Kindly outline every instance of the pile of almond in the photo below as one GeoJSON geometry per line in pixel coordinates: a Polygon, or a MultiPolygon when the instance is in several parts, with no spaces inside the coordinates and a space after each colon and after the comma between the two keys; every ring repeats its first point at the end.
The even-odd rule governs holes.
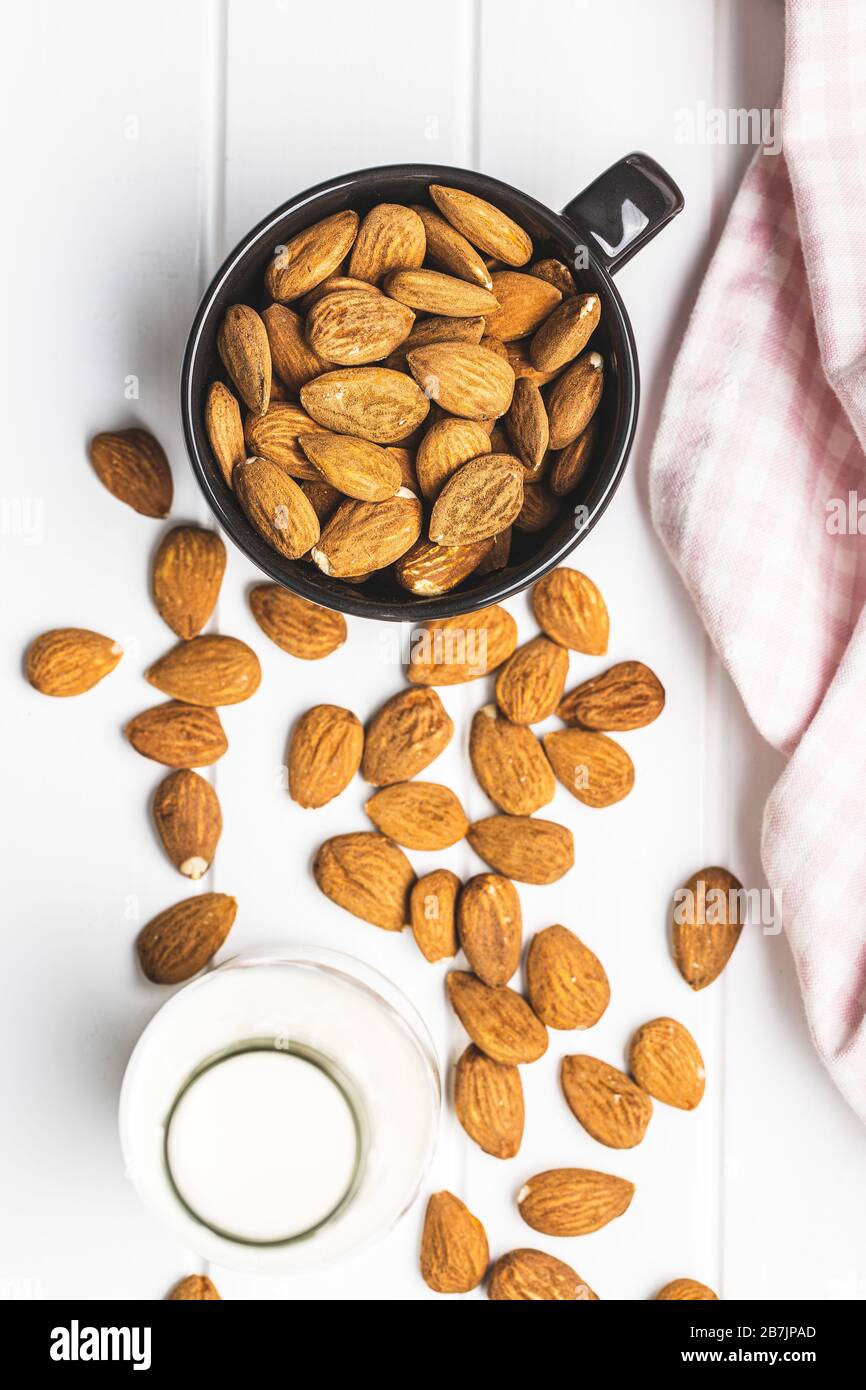
{"type": "Polygon", "coordinates": [[[554,522],[591,461],[603,383],[603,358],[587,346],[601,315],[598,293],[578,293],[570,269],[557,259],[533,261],[533,240],[511,218],[487,201],[457,188],[430,185],[428,206],[378,203],[362,218],[349,208],[306,228],[277,250],[263,282],[266,306],[232,305],[219,328],[218,347],[226,378],[210,384],[204,418],[214,459],[252,526],[285,559],[310,559],[327,575],[356,584],[386,569],[398,586],[416,595],[443,595],[471,576],[508,565],[512,531],[539,532],[554,522]]]}

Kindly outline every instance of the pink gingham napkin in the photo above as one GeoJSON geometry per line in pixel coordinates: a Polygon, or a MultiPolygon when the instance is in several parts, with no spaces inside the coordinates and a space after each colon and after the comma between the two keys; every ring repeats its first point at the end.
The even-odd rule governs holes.
{"type": "Polygon", "coordinates": [[[758,730],[790,759],[765,808],[762,844],[764,868],[794,954],[816,1049],[848,1102],[866,1120],[866,478],[866,3],[862,0],[787,0],[786,74],[781,113],[781,154],[760,149],[750,166],[704,283],[673,374],[651,463],[653,519],[758,730]]]}

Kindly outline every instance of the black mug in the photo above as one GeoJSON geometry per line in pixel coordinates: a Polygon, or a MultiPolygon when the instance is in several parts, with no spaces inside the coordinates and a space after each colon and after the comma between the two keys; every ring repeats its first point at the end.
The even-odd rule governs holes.
{"type": "Polygon", "coordinates": [[[557,214],[524,193],[496,179],[458,168],[424,165],[383,166],[334,178],[292,198],[252,230],[227,258],[202,299],[190,332],[182,367],[181,400],[185,441],[194,473],[220,526],[265,574],[289,590],[329,608],[371,618],[409,622],[455,615],[498,602],[528,586],[564,560],[601,517],[622,477],[635,432],[639,398],[638,360],[630,320],[611,276],[684,207],[682,193],[667,173],[647,155],[634,152],[610,167],[557,214]],[[386,572],[355,585],[331,578],[305,560],[290,561],[271,548],[247,520],[213,456],[204,424],[205,401],[210,383],[223,375],[216,344],[218,328],[228,307],[239,302],[259,309],[265,305],[264,273],[276,250],[302,229],[340,210],[352,208],[362,215],[377,202],[426,203],[430,183],[453,185],[489,200],[525,228],[534,241],[534,259],[556,257],[572,268],[579,292],[597,291],[601,299],[601,320],[592,340],[605,359],[605,387],[599,411],[599,431],[595,453],[575,492],[563,500],[563,511],[540,533],[515,532],[507,568],[479,577],[470,575],[458,589],[438,597],[422,597],[401,590],[386,572]]]}

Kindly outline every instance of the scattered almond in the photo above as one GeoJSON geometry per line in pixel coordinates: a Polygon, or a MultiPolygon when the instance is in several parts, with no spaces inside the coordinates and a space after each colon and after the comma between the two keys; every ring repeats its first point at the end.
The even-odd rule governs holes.
{"type": "Polygon", "coordinates": [[[652,1115],[652,1103],[648,1095],[617,1068],[586,1055],[564,1056],[561,1066],[560,1079],[565,1098],[576,1119],[593,1138],[610,1147],[624,1149],[636,1146],[643,1138],[652,1115]]]}
{"type": "Polygon", "coordinates": [[[168,1301],[222,1301],[221,1297],[210,1277],[197,1275],[188,1277],[179,1282],[168,1296],[168,1301]]]}
{"type": "Polygon", "coordinates": [[[496,669],[514,650],[517,637],[516,623],[510,613],[496,604],[470,613],[446,619],[429,620],[413,633],[407,676],[411,683],[421,686],[454,685],[481,677],[496,669]]]}
{"type": "Polygon", "coordinates": [[[455,956],[459,947],[456,920],[456,910],[460,881],[454,873],[444,868],[418,878],[413,886],[410,897],[411,926],[415,941],[426,960],[432,963],[455,956]]]}
{"type": "Polygon", "coordinates": [[[493,1061],[515,1066],[535,1061],[545,1053],[548,1043],[546,1030],[523,998],[509,987],[491,988],[468,972],[452,971],[447,977],[446,983],[450,1002],[462,1025],[476,1046],[493,1061]]]}
{"type": "Polygon", "coordinates": [[[518,881],[530,884],[547,884],[557,881],[574,865],[573,837],[570,830],[553,822],[525,816],[492,816],[470,825],[467,837],[474,850],[494,870],[518,881]]]}
{"type": "Polygon", "coordinates": [[[494,1301],[598,1301],[598,1297],[569,1265],[544,1252],[529,1248],[520,1248],[500,1257],[493,1266],[487,1296],[494,1301]]]}
{"type": "Polygon", "coordinates": [[[486,1274],[489,1258],[488,1240],[482,1224],[457,1197],[445,1190],[431,1195],[427,1206],[421,1242],[420,1261],[421,1274],[428,1286],[438,1293],[466,1293],[477,1287],[486,1274]]]}
{"type": "Polygon", "coordinates": [[[162,540],[154,558],[151,583],[153,598],[160,615],[176,635],[185,640],[195,637],[210,619],[218,598],[226,563],[226,553],[224,543],[216,532],[195,526],[184,525],[173,528],[162,540]]]}
{"type": "Polygon", "coordinates": [[[191,705],[212,706],[234,704],[246,700],[258,689],[261,679],[261,668],[255,652],[245,643],[234,637],[212,634],[195,637],[176,646],[144,673],[148,682],[163,693],[191,705]]]}
{"type": "Polygon", "coordinates": [[[580,572],[563,567],[550,572],[535,584],[532,593],[532,604],[535,617],[548,637],[563,646],[588,655],[603,655],[607,650],[609,635],[609,617],[603,597],[593,582],[580,572]]]}
{"type": "Polygon", "coordinates": [[[517,649],[500,671],[496,683],[496,700],[504,715],[515,724],[527,725],[543,721],[555,711],[560,700],[568,672],[568,653],[566,649],[544,636],[533,639],[517,649]]]}
{"type": "Polygon", "coordinates": [[[664,708],[665,690],[652,670],[641,662],[628,661],[617,664],[601,675],[584,682],[566,695],[560,703],[557,713],[568,725],[578,725],[588,730],[625,731],[643,727],[657,718],[664,708]]]}
{"type": "Polygon", "coordinates": [[[450,742],[454,729],[453,723],[434,690],[407,689],[392,697],[376,714],[368,726],[362,766],[362,776],[374,786],[384,786],[407,781],[429,766],[450,742]]]}
{"type": "Polygon", "coordinates": [[[377,829],[405,848],[430,851],[444,850],[463,838],[468,827],[468,820],[458,799],[450,788],[436,783],[408,781],[387,786],[366,800],[365,810],[377,829]]]}
{"type": "Polygon", "coordinates": [[[562,1168],[544,1171],[530,1179],[522,1188],[517,1199],[521,1217],[535,1230],[551,1236],[570,1236],[585,1235],[600,1229],[625,1212],[634,1196],[634,1185],[627,1180],[608,1174],[581,1168],[562,1168]]]}
{"type": "Polygon", "coordinates": [[[454,1083],[454,1106],[457,1117],[464,1130],[483,1151],[498,1159],[509,1159],[518,1154],[524,1131],[524,1101],[522,1084],[518,1067],[492,1061],[473,1044],[469,1044],[457,1062],[454,1083]]]}
{"type": "Polygon", "coordinates": [[[220,893],[204,893],[181,901],[157,915],[140,932],[137,943],[138,956],[143,972],[150,981],[161,984],[174,984],[186,981],[203,969],[223,944],[235,920],[238,905],[233,897],[220,893]]]}
{"type": "Polygon", "coordinates": [[[716,865],[697,871],[676,894],[673,916],[673,942],[675,961],[682,976],[694,991],[707,987],[722,973],[738,941],[742,930],[742,884],[728,871],[716,865]]]}
{"type": "Polygon", "coordinates": [[[195,706],[175,701],[170,701],[142,712],[127,724],[125,733],[130,743],[141,755],[167,766],[177,768],[194,768],[213,764],[227,751],[228,743],[216,709],[195,706]]]}
{"type": "Polygon", "coordinates": [[[484,984],[496,988],[507,984],[519,966],[522,947],[522,917],[519,896],[511,880],[497,874],[479,874],[470,879],[463,888],[458,904],[458,926],[461,945],[473,971],[484,984]]]}
{"type": "Polygon", "coordinates": [[[629,1067],[636,1081],[649,1095],[666,1104],[685,1110],[694,1109],[703,1097],[705,1086],[705,1070],[703,1060],[695,1040],[683,1025],[670,1018],[663,1017],[649,1022],[637,1030],[632,1039],[629,1052],[629,1067]]]}
{"type": "Polygon", "coordinates": [[[222,830],[222,813],[217,795],[211,784],[191,770],[182,769],[170,773],[159,785],[154,796],[153,813],[157,829],[168,856],[183,875],[194,880],[199,880],[211,865],[222,830]]]}
{"type": "Polygon", "coordinates": [[[62,628],[48,631],[42,634],[31,643],[26,653],[25,668],[28,681],[41,694],[58,697],[69,697],[84,693],[92,688],[116,667],[122,656],[122,648],[112,639],[90,630],[77,628],[62,628]]]}
{"type": "Polygon", "coordinates": [[[386,930],[399,931],[410,921],[410,894],[415,878],[411,865],[401,849],[385,836],[374,832],[356,832],[336,836],[326,841],[315,854],[312,872],[321,891],[334,902],[356,916],[386,930]]]}
{"type": "Polygon", "coordinates": [[[546,1026],[560,1030],[589,1028],[596,1024],[607,1008],[610,998],[610,987],[604,968],[591,950],[571,930],[557,924],[536,933],[531,942],[526,965],[527,992],[534,1011],[546,1026]]]}
{"type": "Polygon", "coordinates": [[[473,769],[481,787],[500,810],[512,815],[529,816],[552,800],[555,788],[554,774],[539,742],[529,728],[515,724],[500,716],[494,705],[487,705],[475,714],[471,727],[469,751],[473,769]]]}
{"type": "Polygon", "coordinates": [[[306,711],[295,724],[290,741],[288,757],[289,792],[293,800],[305,808],[320,808],[342,792],[358,771],[362,756],[364,736],[360,722],[351,711],[335,705],[321,704],[306,711]]]}
{"type": "Polygon", "coordinates": [[[585,805],[595,808],[607,807],[621,800],[631,791],[634,784],[634,766],[627,752],[617,743],[603,734],[586,732],[580,729],[567,729],[546,734],[543,740],[544,748],[558,780],[574,796],[585,805]]]}
{"type": "Polygon", "coordinates": [[[672,1281],[664,1286],[655,1297],[655,1301],[718,1301],[718,1296],[707,1286],[694,1280],[682,1278],[672,1281]]]}
{"type": "Polygon", "coordinates": [[[89,451],[91,463],[100,480],[110,493],[142,515],[162,519],[168,516],[173,498],[173,485],[170,467],[164,451],[158,442],[149,432],[135,428],[95,435],[91,442],[89,451]]]}
{"type": "Polygon", "coordinates": [[[249,592],[249,604],[254,617],[262,631],[281,649],[296,657],[309,660],[320,659],[330,654],[345,642],[347,634],[346,620],[343,614],[320,606],[284,589],[279,584],[258,584],[249,592]]]}

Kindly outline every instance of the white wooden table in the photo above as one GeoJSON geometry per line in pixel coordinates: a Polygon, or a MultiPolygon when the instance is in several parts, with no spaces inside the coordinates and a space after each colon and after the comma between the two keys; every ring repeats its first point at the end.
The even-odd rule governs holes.
{"type": "MultiPolygon", "coordinates": [[[[166,444],[175,470],[175,519],[208,520],[184,456],[178,417],[179,358],[198,297],[223,254],[258,219],[292,194],[334,173],[392,161],[428,161],[482,168],[559,207],[615,158],[637,147],[660,159],[684,187],[687,211],[619,276],[641,351],[645,395],[639,436],[625,484],[577,559],[604,591],[613,617],[610,659],[643,658],[661,674],[670,699],[660,722],[624,738],[637,763],[637,788],[618,808],[591,813],[559,790],[551,812],[575,829],[577,868],[556,887],[521,890],[528,933],[557,920],[574,927],[603,958],[614,986],[609,1013],[577,1046],[619,1064],[633,1026],[669,1012],[694,1030],[708,1063],[707,1099],[693,1116],[658,1107],[644,1145],[623,1155],[601,1149],[574,1123],[557,1091],[557,1061],[575,1042],[556,1033],[545,1061],[524,1071],[529,1124],[521,1155],[503,1164],[479,1153],[448,1114],[427,1190],[453,1188],[485,1222],[494,1252],[533,1242],[570,1260],[604,1298],[645,1299],[672,1276],[693,1275],[733,1298],[862,1298],[866,1292],[865,1136],[813,1056],[785,939],[747,930],[724,980],[697,997],[678,978],[665,939],[671,890],[703,863],[728,863],[750,887],[762,884],[757,845],[763,801],[782,765],[751,730],[647,521],[647,459],[665,383],[690,304],[749,150],[677,143],[677,109],[775,105],[782,67],[779,0],[534,0],[463,0],[293,3],[289,0],[86,0],[75,6],[47,0],[8,16],[2,115],[12,161],[3,231],[10,334],[0,377],[6,399],[1,554],[4,603],[2,1093],[0,1290],[6,1296],[160,1299],[176,1278],[201,1266],[144,1212],[124,1178],[116,1134],[117,1089],[131,1045],[164,996],[137,975],[131,943],[143,921],[187,892],[150,828],[147,803],[160,772],[125,745],[123,722],[154,699],[140,673],[172,640],[148,600],[148,560],[163,528],[118,505],[95,481],[83,449],[93,431],[141,421],[166,444]],[[556,1164],[594,1165],[635,1179],[638,1193],[626,1217],[591,1237],[557,1242],[533,1237],[517,1216],[512,1196],[526,1175],[556,1164]],[[20,677],[20,655],[37,631],[63,624],[90,626],[120,638],[128,653],[112,678],[77,702],[39,698],[20,677]]],[[[302,813],[282,789],[280,769],[291,719],[319,700],[345,701],[363,718],[403,684],[390,627],[353,621],[348,645],[325,663],[296,663],[261,636],[245,605],[254,570],[231,548],[217,626],[254,644],[266,676],[254,703],[224,713],[232,749],[214,774],[227,825],[208,886],[234,893],[241,904],[231,949],[272,941],[312,941],[360,955],[396,979],[421,1009],[448,1064],[466,1041],[443,1002],[443,967],[427,967],[408,934],[398,939],[352,919],[318,895],[307,864],[326,835],[364,826],[360,781],[325,811],[302,813]]],[[[416,1270],[421,1201],[386,1241],[343,1267],[277,1281],[213,1272],[225,1298],[416,1299],[431,1297],[416,1270]]],[[[484,694],[475,685],[444,692],[461,733],[435,770],[463,795],[471,814],[488,813],[464,757],[468,721],[484,694]]],[[[440,859],[465,876],[482,867],[464,844],[440,859]]],[[[533,631],[525,599],[511,605],[525,636],[533,631]]],[[[605,664],[575,657],[573,677],[605,664]]]]}

